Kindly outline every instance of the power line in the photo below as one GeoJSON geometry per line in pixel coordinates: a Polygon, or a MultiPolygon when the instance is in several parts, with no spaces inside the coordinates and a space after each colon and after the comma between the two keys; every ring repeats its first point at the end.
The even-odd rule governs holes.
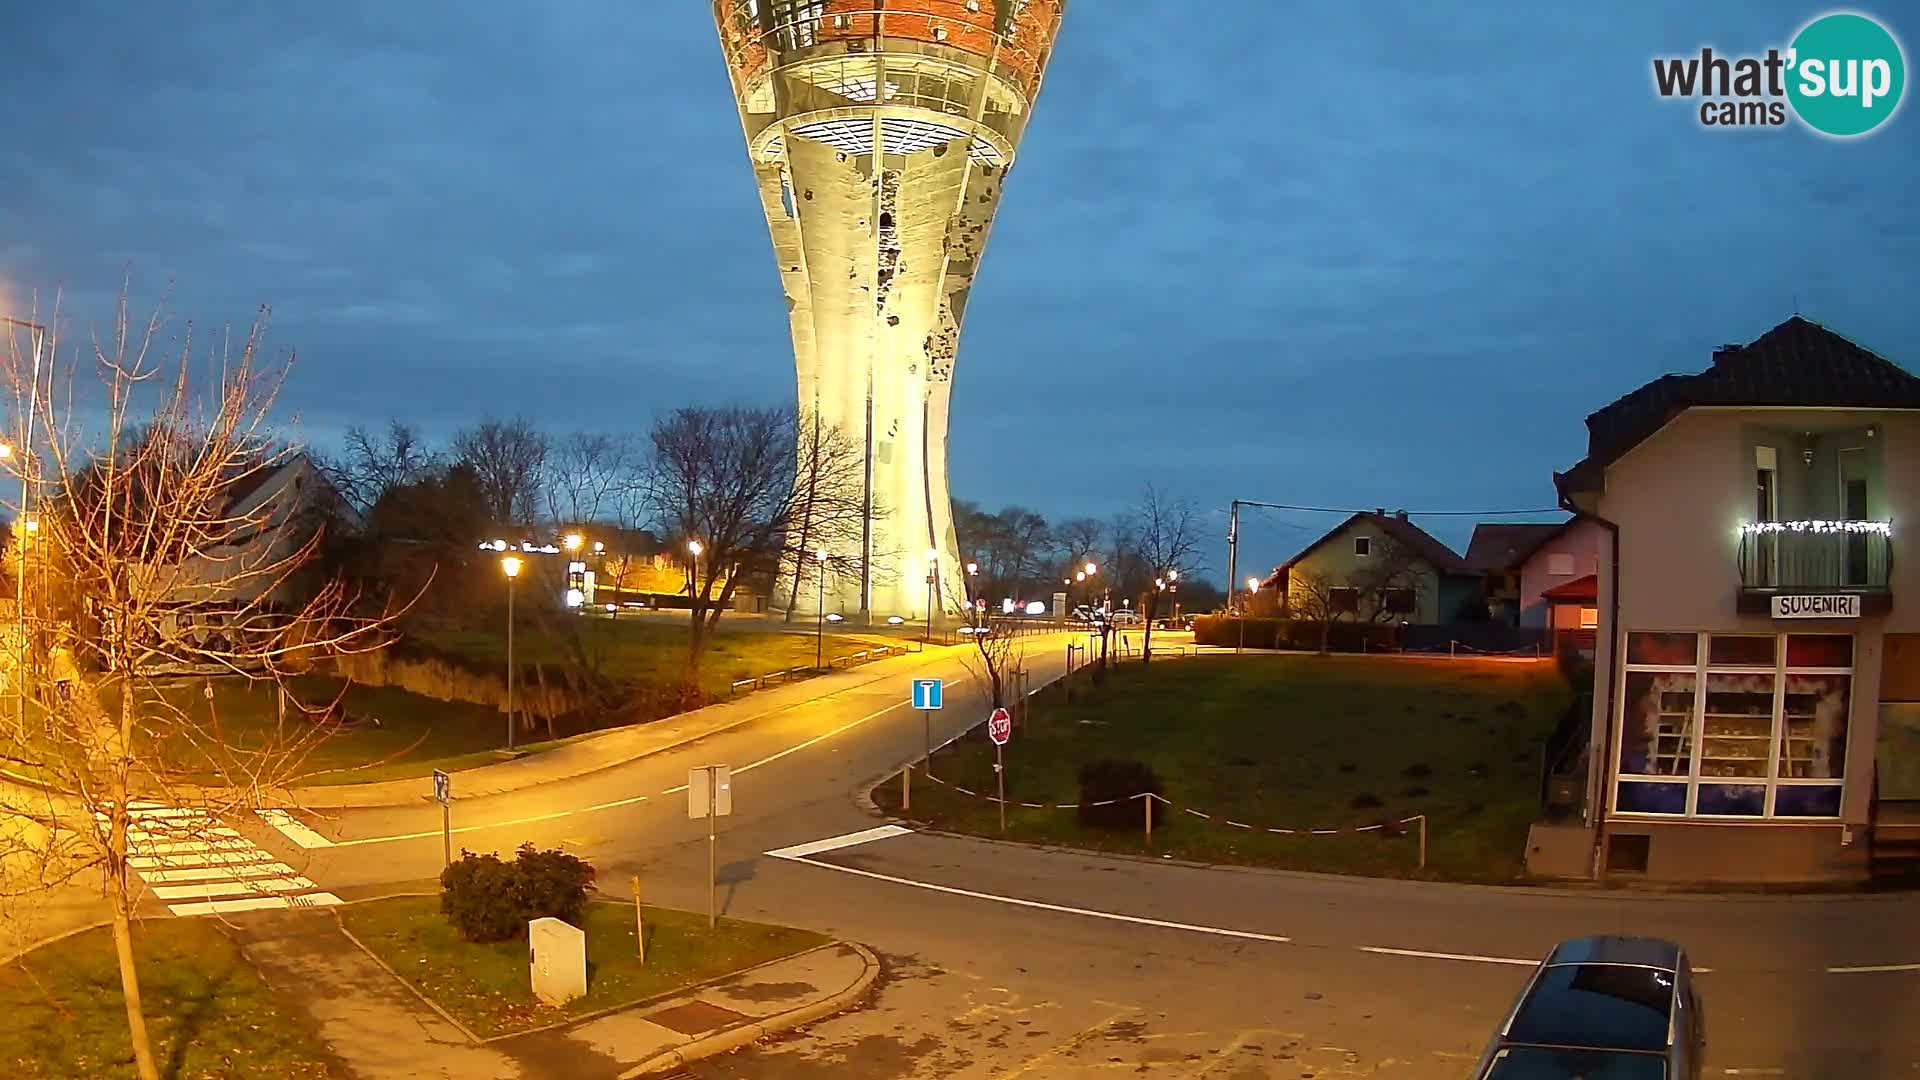
{"type": "MultiPolygon", "coordinates": [[[[1400,511],[1410,516],[1457,516],[1492,517],[1566,513],[1562,507],[1497,510],[1412,510],[1400,511]]],[[[1241,506],[1254,507],[1289,511],[1340,514],[1371,513],[1378,509],[1323,507],[1272,503],[1249,500],[1235,500],[1241,506]]]]}

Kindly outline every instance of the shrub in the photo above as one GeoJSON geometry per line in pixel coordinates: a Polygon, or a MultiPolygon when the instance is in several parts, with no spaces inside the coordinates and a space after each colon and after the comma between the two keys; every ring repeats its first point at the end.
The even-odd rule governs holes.
{"type": "Polygon", "coordinates": [[[577,857],[559,850],[539,851],[530,842],[518,849],[514,863],[505,863],[494,853],[478,854],[463,850],[461,858],[443,870],[440,879],[442,889],[440,910],[466,941],[477,943],[499,942],[522,936],[532,918],[552,917],[579,924],[595,874],[593,867],[577,857]]]}
{"type": "Polygon", "coordinates": [[[1078,819],[1085,826],[1108,829],[1143,828],[1145,819],[1140,801],[1133,797],[1148,792],[1163,796],[1165,787],[1151,767],[1142,762],[1126,759],[1098,759],[1084,764],[1079,773],[1080,791],[1078,819]],[[1118,800],[1097,807],[1092,803],[1118,800]]]}
{"type": "Polygon", "coordinates": [[[517,892],[515,867],[506,864],[494,854],[477,854],[463,850],[460,859],[446,867],[440,876],[442,890],[440,910],[466,941],[478,943],[496,942],[511,939],[524,931],[525,925],[517,892]]]}
{"type": "Polygon", "coordinates": [[[544,917],[556,918],[578,925],[595,878],[595,868],[578,857],[556,849],[541,851],[528,842],[518,849],[514,870],[517,878],[516,887],[524,917],[521,922],[544,917]]]}

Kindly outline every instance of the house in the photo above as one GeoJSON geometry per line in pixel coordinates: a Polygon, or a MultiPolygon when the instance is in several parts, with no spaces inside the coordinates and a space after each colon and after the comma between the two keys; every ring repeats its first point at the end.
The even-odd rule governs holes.
{"type": "Polygon", "coordinates": [[[1484,590],[1490,617],[1511,626],[1521,626],[1521,565],[1533,551],[1563,528],[1563,523],[1480,523],[1474,528],[1464,560],[1469,568],[1483,574],[1484,590]]]}
{"type": "Polygon", "coordinates": [[[1462,557],[1414,523],[1404,511],[1389,515],[1384,509],[1353,514],[1274,571],[1262,593],[1272,588],[1289,614],[1300,618],[1349,617],[1365,622],[1428,625],[1451,621],[1480,602],[1481,576],[1468,567],[1462,557]]]}
{"type": "MultiPolygon", "coordinates": [[[[1594,693],[1579,766],[1562,771],[1585,800],[1572,826],[1534,826],[1529,865],[1540,873],[1722,881],[1851,880],[1913,867],[1920,848],[1920,814],[1920,739],[1920,558],[1894,559],[1895,525],[1920,517],[1920,378],[1824,327],[1796,315],[1748,344],[1720,348],[1705,371],[1656,379],[1588,417],[1588,455],[1555,479],[1563,506],[1601,532],[1592,601],[1597,617],[1594,693]]],[[[1585,605],[1578,576],[1541,594],[1585,605]]]]}
{"type": "Polygon", "coordinates": [[[1557,649],[1569,649],[1591,656],[1598,615],[1595,598],[1599,552],[1607,534],[1596,523],[1577,517],[1558,523],[1483,523],[1476,526],[1465,558],[1468,566],[1485,574],[1489,610],[1494,620],[1519,628],[1549,631],[1557,649]]]}

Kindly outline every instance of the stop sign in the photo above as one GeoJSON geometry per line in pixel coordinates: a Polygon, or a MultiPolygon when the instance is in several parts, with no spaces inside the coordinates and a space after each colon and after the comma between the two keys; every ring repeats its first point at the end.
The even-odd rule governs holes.
{"type": "Polygon", "coordinates": [[[994,744],[1003,746],[1009,742],[1011,733],[1011,718],[1009,712],[1004,708],[997,708],[990,717],[987,726],[987,733],[994,744]]]}

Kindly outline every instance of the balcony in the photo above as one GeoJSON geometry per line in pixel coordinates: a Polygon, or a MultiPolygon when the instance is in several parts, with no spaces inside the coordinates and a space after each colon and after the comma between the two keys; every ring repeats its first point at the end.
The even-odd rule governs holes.
{"type": "Polygon", "coordinates": [[[1859,595],[1863,614],[1879,614],[1890,610],[1891,528],[1889,522],[1863,521],[1797,521],[1750,523],[1741,529],[1738,558],[1741,581],[1739,609],[1744,614],[1769,612],[1772,597],[1782,595],[1859,595]]]}

